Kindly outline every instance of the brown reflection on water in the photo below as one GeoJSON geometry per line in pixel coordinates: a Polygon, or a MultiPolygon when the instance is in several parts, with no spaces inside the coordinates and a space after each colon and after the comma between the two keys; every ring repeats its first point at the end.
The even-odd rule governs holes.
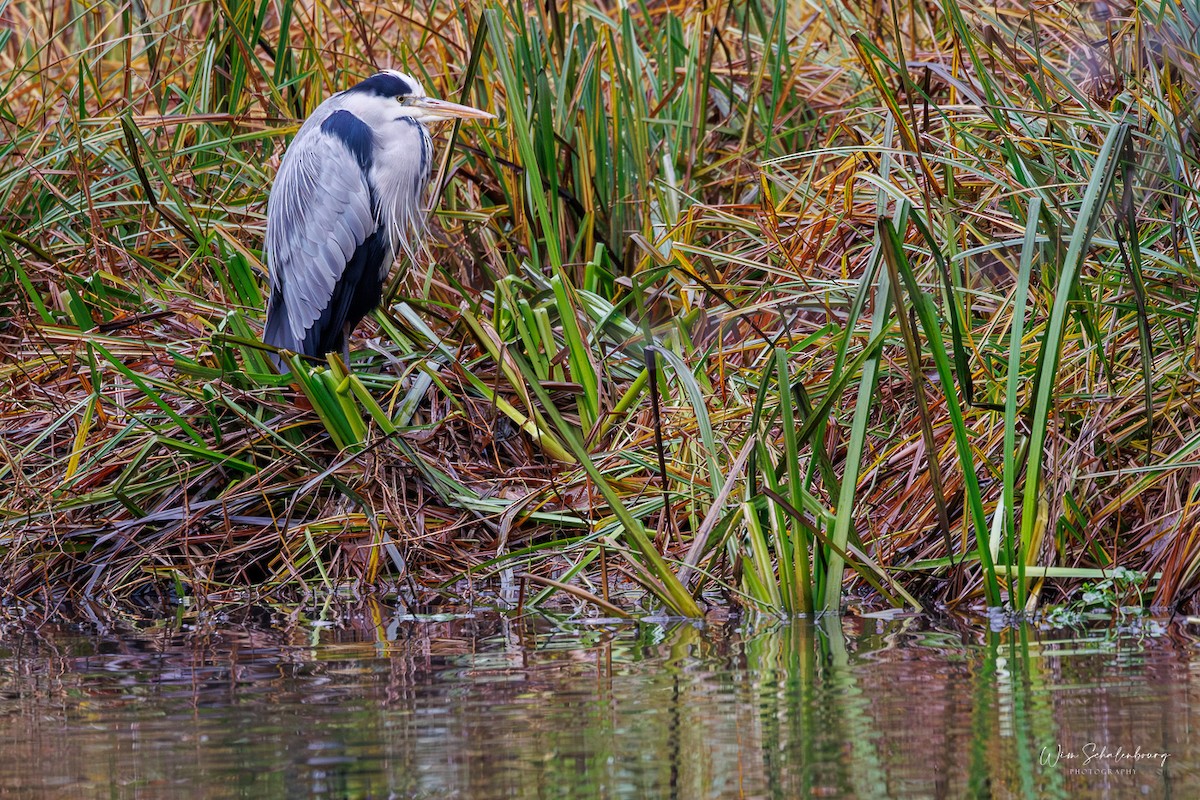
{"type": "Polygon", "coordinates": [[[1177,630],[1108,641],[1105,632],[1070,637],[1027,629],[987,630],[986,621],[827,619],[818,624],[695,626],[677,622],[604,627],[487,615],[438,622],[414,621],[384,607],[367,604],[327,628],[264,614],[189,626],[162,625],[85,634],[64,628],[0,627],[0,796],[529,798],[1076,797],[1200,797],[1193,715],[1195,644],[1177,630]]]}

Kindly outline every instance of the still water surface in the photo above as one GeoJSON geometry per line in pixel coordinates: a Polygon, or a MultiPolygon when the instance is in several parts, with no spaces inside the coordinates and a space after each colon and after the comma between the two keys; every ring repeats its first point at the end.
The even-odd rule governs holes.
{"type": "Polygon", "coordinates": [[[1156,624],[1140,635],[989,627],[987,620],[852,617],[815,623],[694,625],[689,623],[591,624],[484,614],[446,621],[415,620],[382,606],[367,606],[334,626],[250,619],[202,625],[155,623],[101,626],[101,632],[58,627],[0,626],[0,797],[119,798],[195,797],[556,798],[719,798],[1200,797],[1200,719],[1192,710],[1197,687],[1197,645],[1187,628],[1156,624]]]}

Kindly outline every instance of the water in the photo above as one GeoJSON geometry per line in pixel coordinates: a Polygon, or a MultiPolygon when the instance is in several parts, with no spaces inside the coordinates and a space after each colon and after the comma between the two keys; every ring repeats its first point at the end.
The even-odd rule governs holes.
{"type": "Polygon", "coordinates": [[[412,620],[387,607],[368,605],[331,627],[275,619],[257,612],[200,626],[162,623],[105,626],[104,632],[10,625],[0,629],[0,797],[113,798],[205,797],[548,798],[719,798],[1200,797],[1199,741],[1190,701],[1198,685],[1196,643],[1180,625],[1152,625],[1138,633],[990,630],[986,620],[863,619],[780,625],[659,623],[585,624],[486,615],[443,621],[412,620]]]}

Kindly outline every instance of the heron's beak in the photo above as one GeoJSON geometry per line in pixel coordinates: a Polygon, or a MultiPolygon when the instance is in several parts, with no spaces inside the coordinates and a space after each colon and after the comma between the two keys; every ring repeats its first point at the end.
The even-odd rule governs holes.
{"type": "Polygon", "coordinates": [[[410,100],[410,106],[421,109],[421,120],[435,121],[455,119],[496,119],[495,115],[475,108],[446,101],[427,97],[421,97],[410,100]]]}

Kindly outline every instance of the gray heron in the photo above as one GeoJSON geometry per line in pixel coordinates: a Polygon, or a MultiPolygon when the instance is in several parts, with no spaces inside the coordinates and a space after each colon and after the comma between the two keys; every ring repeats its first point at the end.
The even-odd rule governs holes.
{"type": "MultiPolygon", "coordinates": [[[[266,250],[271,290],[263,339],[269,345],[317,358],[340,349],[348,362],[349,332],[380,302],[384,281],[399,251],[413,258],[424,224],[424,199],[433,161],[433,146],[426,123],[454,119],[489,119],[495,116],[475,108],[427,97],[419,82],[403,73],[386,69],[323,101],[305,121],[285,153],[267,201],[266,250]]],[[[276,367],[284,369],[281,359],[274,356],[276,367]]]]}

